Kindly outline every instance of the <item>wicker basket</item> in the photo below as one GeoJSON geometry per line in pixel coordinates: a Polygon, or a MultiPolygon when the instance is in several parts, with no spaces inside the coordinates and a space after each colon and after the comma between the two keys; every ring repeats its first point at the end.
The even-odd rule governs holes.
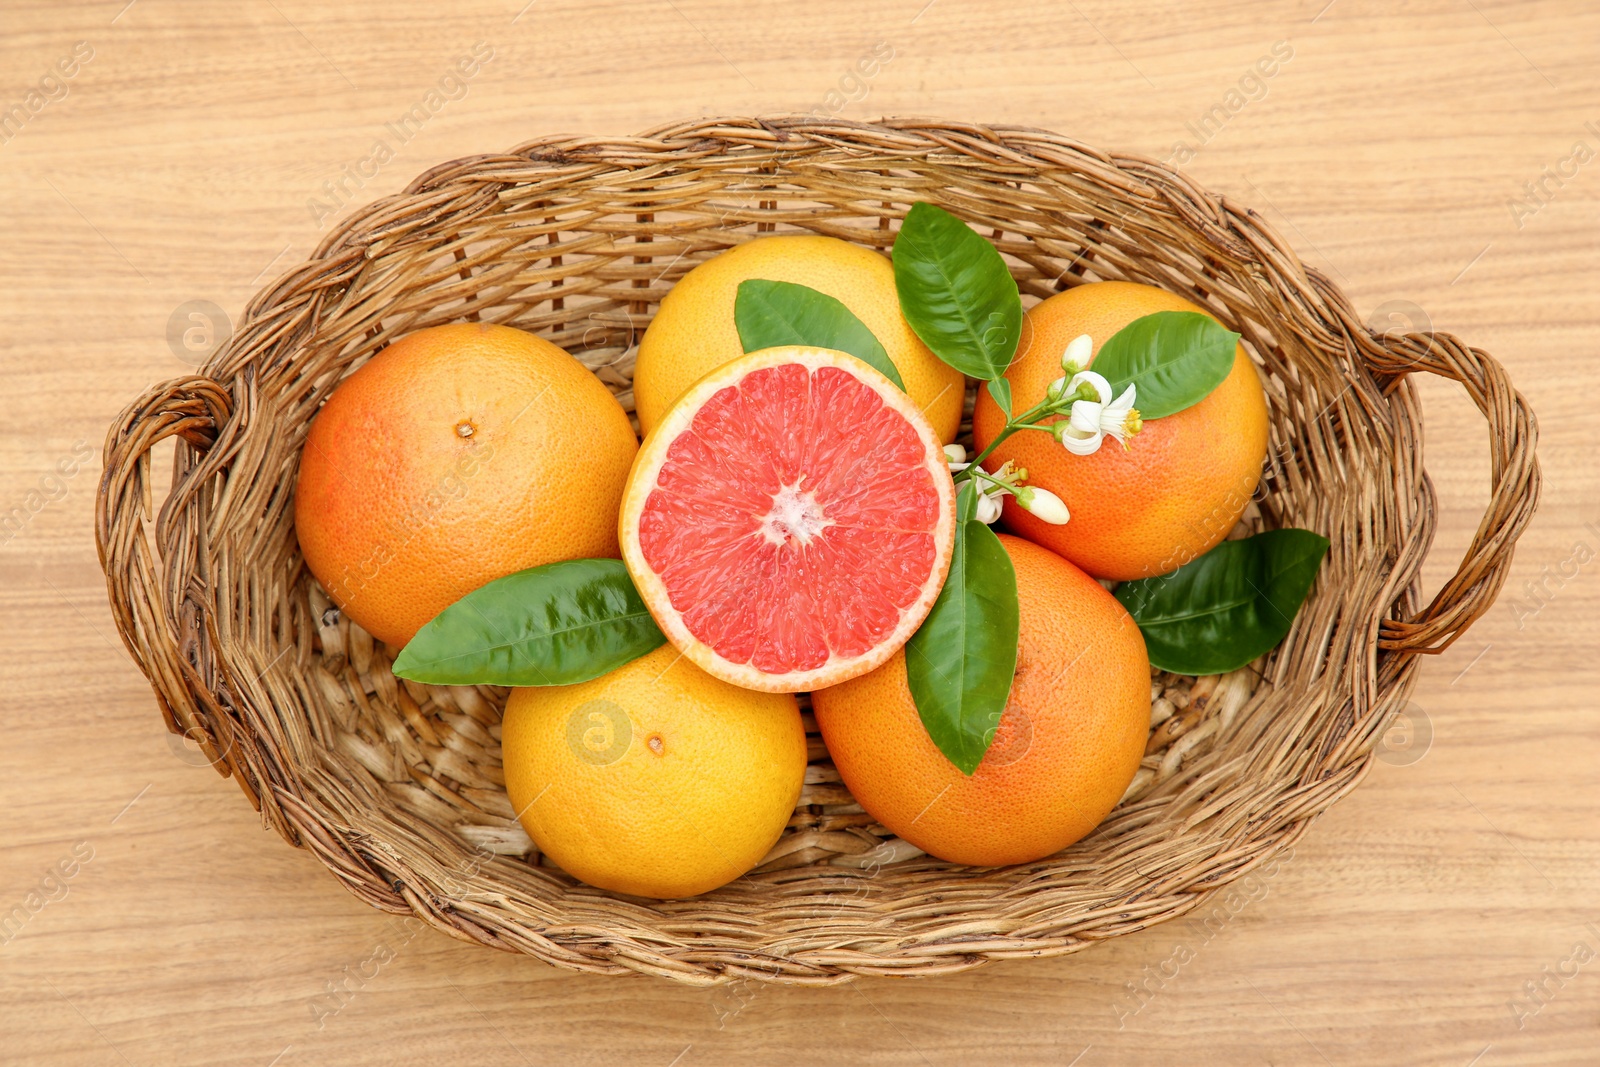
{"type": "Polygon", "coordinates": [[[361,899],[462,938],[593,973],[640,971],[702,985],[737,978],[826,985],[860,974],[934,975],[1012,957],[1059,955],[1181,915],[1290,844],[1313,818],[1361,780],[1380,736],[1411,690],[1420,653],[1440,652],[1494,601],[1539,493],[1535,418],[1493,358],[1444,334],[1380,335],[1364,326],[1342,294],[1255,215],[1143,157],[1101,153],[1068,138],[1034,129],[929,123],[738,119],[691,122],[624,139],[560,137],[442,165],[343,222],[309,259],[253,299],[232,339],[198,375],[175,379],[138,398],[109,430],[97,514],[97,540],[118,627],[153,686],[170,729],[192,738],[290,843],[309,849],[361,899]],[[640,334],[673,281],[714,253],[765,232],[813,231],[887,250],[905,209],[930,200],[979,225],[1007,256],[1027,303],[1086,281],[1121,278],[1161,285],[1203,304],[1240,334],[1264,374],[1273,442],[1252,522],[1313,528],[1333,542],[1317,586],[1284,644],[1249,670],[1200,682],[1157,675],[1150,752],[1127,798],[1091,837],[1047,860],[1002,869],[959,868],[921,855],[860,812],[816,742],[800,805],[782,841],[758,871],[703,897],[665,903],[593,890],[539,860],[503,795],[497,736],[505,690],[396,683],[389,650],[340,617],[303,566],[293,534],[291,496],[299,450],[311,417],[339,380],[389,341],[419,328],[465,319],[509,323],[548,337],[591,366],[630,409],[632,358],[640,334]],[[1417,578],[1437,521],[1433,490],[1422,464],[1415,370],[1460,381],[1489,423],[1493,478],[1489,507],[1455,576],[1423,607],[1417,578]],[[151,450],[177,437],[172,490],[152,513],[151,450]]]}

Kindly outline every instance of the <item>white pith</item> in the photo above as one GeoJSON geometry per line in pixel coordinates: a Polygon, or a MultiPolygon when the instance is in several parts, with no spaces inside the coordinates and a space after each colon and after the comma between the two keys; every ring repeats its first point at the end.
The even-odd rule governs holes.
{"type": "Polygon", "coordinates": [[[807,545],[827,527],[834,525],[817,502],[813,493],[803,491],[798,484],[782,486],[773,498],[771,508],[760,524],[759,533],[769,544],[782,545],[793,541],[802,547],[807,545]]]}

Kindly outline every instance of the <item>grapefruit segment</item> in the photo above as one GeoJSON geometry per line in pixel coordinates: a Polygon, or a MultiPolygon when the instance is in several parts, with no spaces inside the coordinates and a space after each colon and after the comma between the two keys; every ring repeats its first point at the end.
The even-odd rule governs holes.
{"type": "Polygon", "coordinates": [[[712,372],[687,391],[646,439],[628,481],[619,527],[624,558],[648,607],[670,641],[702,670],[735,684],[768,692],[805,691],[843,681],[874,669],[902,646],[930,610],[948,571],[954,528],[954,492],[938,437],[910,399],[873,368],[849,355],[818,348],[787,346],[751,353],[712,372]]]}

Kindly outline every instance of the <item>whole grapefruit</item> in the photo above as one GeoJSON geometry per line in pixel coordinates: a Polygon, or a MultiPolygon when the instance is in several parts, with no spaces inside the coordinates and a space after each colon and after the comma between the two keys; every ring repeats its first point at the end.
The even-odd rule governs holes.
{"type": "Polygon", "coordinates": [[[901,315],[892,265],[887,258],[870,249],[836,238],[817,235],[786,235],[756,239],[719,254],[689,271],[667,294],[640,343],[634,378],[635,403],[642,433],[649,434],[677,398],[705,374],[744,354],[733,314],[739,283],[753,278],[807,285],[840,301],[870,329],[901,376],[906,391],[945,443],[954,439],[961,419],[965,380],[961,373],[932,355],[901,315]]]}
{"type": "Polygon", "coordinates": [[[1120,800],[1137,770],[1148,735],[1150,707],[1149,665],[1142,634],[1120,604],[1095,580],[1053,552],[1011,535],[1000,535],[1016,571],[1020,621],[1017,668],[1010,694],[991,746],[971,777],[965,775],[938,750],[920,719],[909,688],[903,650],[874,672],[811,694],[814,713],[829,753],[855,799],[888,829],[932,855],[956,863],[987,866],[1027,862],[1053,854],[1091,832],[1120,800]]]}
{"type": "Polygon", "coordinates": [[[616,523],[621,494],[638,445],[626,414],[601,381],[555,344],[514,328],[467,323],[428,328],[405,336],[376,354],[337,386],[311,423],[301,457],[295,496],[295,528],[307,565],[342,611],[376,637],[398,647],[448,605],[479,586],[519,570],[565,559],[619,556],[616,523]]]}
{"type": "MultiPolygon", "coordinates": [[[[1022,431],[1003,442],[984,465],[992,471],[1009,459],[1028,471],[1028,482],[1056,493],[1066,504],[1072,517],[1065,525],[1048,525],[1006,497],[1002,521],[1007,529],[1055,551],[1097,577],[1126,580],[1168,573],[1214,547],[1233,529],[1257,487],[1268,445],[1267,407],[1260,378],[1246,351],[1239,345],[1230,374],[1211,394],[1185,410],[1145,423],[1124,449],[1109,437],[1093,455],[1073,456],[1046,434],[1022,431]]],[[[1106,340],[1136,318],[1162,311],[1206,312],[1195,304],[1162,289],[1135,283],[1111,281],[1081,285],[1034,305],[1025,315],[1018,355],[1005,374],[1013,389],[1013,411],[1023,411],[1042,400],[1051,381],[1062,375],[1060,361],[1067,344],[1083,333],[1092,337],[1095,355],[1106,340]]],[[[980,392],[974,416],[974,436],[980,451],[1003,430],[1005,418],[986,392],[980,392]]]]}
{"type": "Polygon", "coordinates": [[[641,896],[673,898],[705,893],[745,873],[768,853],[788,823],[802,787],[807,759],[805,732],[794,695],[750,692],[709,676],[667,645],[595,680],[568,686],[515,689],[508,700],[502,727],[503,766],[508,796],[522,824],[538,847],[567,872],[597,887],[641,896]]]}

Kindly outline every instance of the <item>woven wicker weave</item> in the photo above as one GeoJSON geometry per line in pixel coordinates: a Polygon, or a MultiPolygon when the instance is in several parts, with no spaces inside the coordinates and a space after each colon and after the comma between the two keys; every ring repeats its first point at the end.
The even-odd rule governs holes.
{"type": "Polygon", "coordinates": [[[1420,653],[1441,651],[1493,602],[1539,493],[1535,418],[1493,358],[1444,334],[1379,335],[1257,215],[1142,157],[1101,153],[1060,135],[1024,128],[923,123],[739,119],[685,123],[627,139],[553,138],[440,166],[340,224],[309,259],[254,298],[231,340],[200,374],[167,382],[130,405],[109,431],[97,516],[99,548],[120,633],[153,685],[170,729],[191,737],[289,842],[309,849],[362,900],[471,940],[590,972],[641,971],[699,984],[739,977],[821,985],[868,973],[928,976],[1004,958],[1061,954],[1178,916],[1277,852],[1365,774],[1378,738],[1409,695],[1420,653]],[[497,738],[504,690],[397,683],[387,668],[393,654],[340,616],[304,568],[293,536],[291,491],[306,426],[336,383],[386,343],[417,328],[465,319],[513,324],[554,340],[593,368],[631,410],[632,358],[639,335],[672,283],[708,256],[762,232],[814,231],[887,250],[904,210],[927,199],[974,223],[1007,255],[1027,303],[1088,280],[1123,278],[1161,285],[1203,304],[1243,337],[1262,371],[1271,410],[1272,454],[1250,523],[1309,527],[1332,539],[1319,581],[1286,642],[1255,666],[1219,680],[1157,678],[1150,752],[1127,798],[1092,837],[1048,860],[999,870],[952,867],[891,838],[853,803],[818,743],[791,827],[762,868],[713,893],[683,902],[640,901],[593,889],[540,862],[504,799],[497,738]],[[1424,607],[1417,577],[1436,525],[1433,489],[1422,467],[1420,410],[1407,374],[1421,370],[1461,382],[1490,425],[1491,503],[1456,574],[1424,607]],[[177,437],[172,490],[153,513],[151,450],[177,437]]]}

